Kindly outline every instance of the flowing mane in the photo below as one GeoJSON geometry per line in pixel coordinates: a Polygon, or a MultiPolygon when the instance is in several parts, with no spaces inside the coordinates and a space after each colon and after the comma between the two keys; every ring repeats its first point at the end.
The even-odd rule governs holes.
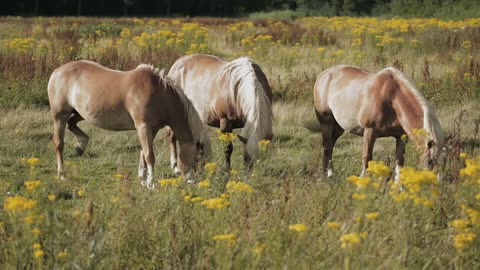
{"type": "Polygon", "coordinates": [[[223,71],[230,77],[229,89],[231,97],[235,100],[237,108],[245,118],[245,125],[242,131],[242,136],[249,138],[246,147],[248,153],[253,156],[257,156],[258,152],[258,142],[262,140],[267,136],[272,134],[271,125],[272,127],[273,114],[271,108],[271,102],[266,93],[264,87],[257,77],[253,65],[253,61],[247,57],[241,57],[229,63],[223,71]]]}
{"type": "Polygon", "coordinates": [[[208,136],[201,120],[190,99],[184,94],[183,90],[170,79],[166,76],[164,69],[159,69],[150,64],[141,64],[137,66],[137,69],[144,69],[149,71],[156,75],[160,78],[160,83],[162,83],[164,87],[167,91],[171,91],[174,95],[178,97],[182,105],[183,104],[185,113],[188,120],[188,124],[192,132],[192,135],[195,142],[199,142],[203,144],[205,153],[207,157],[210,153],[210,140],[208,136]]]}
{"type": "Polygon", "coordinates": [[[444,135],[442,130],[441,125],[436,115],[425,98],[406,77],[402,72],[392,67],[389,67],[388,70],[392,71],[395,76],[400,84],[402,84],[404,89],[408,89],[414,96],[420,104],[422,108],[424,115],[423,124],[423,128],[430,134],[437,145],[440,148],[444,141],[444,135]]]}

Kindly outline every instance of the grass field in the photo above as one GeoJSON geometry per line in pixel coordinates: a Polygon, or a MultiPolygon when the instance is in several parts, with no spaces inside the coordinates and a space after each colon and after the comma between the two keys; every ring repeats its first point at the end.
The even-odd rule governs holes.
{"type": "MultiPolygon", "coordinates": [[[[475,269],[480,267],[480,181],[480,160],[476,157],[478,144],[480,62],[477,55],[480,49],[480,20],[446,21],[430,19],[342,18],[302,18],[294,21],[215,19],[0,18],[0,201],[0,269],[179,269],[246,269],[373,269],[475,269]],[[274,141],[262,152],[251,176],[244,177],[240,142],[235,140],[232,175],[223,175],[223,145],[214,129],[210,130],[216,169],[198,171],[197,180],[210,180],[191,185],[172,178],[164,135],[161,131],[155,141],[157,189],[151,191],[141,187],[136,176],[140,146],[135,132],[110,132],[94,128],[86,123],[79,124],[92,139],[83,157],[75,155],[73,136],[67,132],[65,150],[68,181],[57,181],[52,141],[52,124],[49,113],[46,86],[50,72],[61,64],[76,59],[91,59],[111,68],[130,69],[145,61],[166,69],[180,56],[194,52],[211,53],[230,59],[247,54],[264,69],[274,89],[274,141]],[[406,164],[414,169],[405,173],[404,192],[385,182],[386,168],[380,163],[374,165],[369,178],[360,179],[348,176],[359,175],[361,168],[361,139],[347,134],[339,140],[334,151],[336,176],[328,179],[319,174],[318,166],[322,153],[320,136],[314,132],[316,126],[312,100],[312,89],[316,76],[322,69],[340,63],[360,65],[373,71],[392,65],[404,71],[435,107],[449,140],[439,159],[442,181],[436,181],[435,175],[422,171],[415,146],[408,144],[406,164]],[[225,190],[220,183],[230,183],[225,190]]],[[[376,144],[374,158],[392,167],[395,152],[393,139],[380,139],[376,144]]]]}

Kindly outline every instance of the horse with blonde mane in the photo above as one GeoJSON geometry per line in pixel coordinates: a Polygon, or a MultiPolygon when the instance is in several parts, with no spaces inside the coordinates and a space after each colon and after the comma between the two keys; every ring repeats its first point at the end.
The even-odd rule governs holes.
{"type": "Polygon", "coordinates": [[[136,130],[141,144],[140,159],[138,172],[142,185],[153,188],[154,161],[153,140],[159,129],[167,125],[177,134],[180,145],[180,154],[177,162],[182,175],[187,179],[195,166],[198,151],[201,147],[207,158],[210,151],[210,143],[199,117],[191,102],[177,87],[164,77],[163,72],[150,65],[142,64],[135,69],[125,72],[108,69],[95,62],[89,61],[74,61],[61,66],[52,73],[48,85],[48,93],[52,118],[54,123],[54,133],[53,140],[58,168],[58,177],[62,180],[65,176],[63,161],[63,153],[65,129],[68,122],[68,128],[77,138],[76,150],[79,155],[84,154],[89,138],[77,125],[80,121],[84,120],[99,128],[115,131],[136,130]]]}
{"type": "Polygon", "coordinates": [[[346,65],[338,65],[327,69],[319,75],[314,87],[314,102],[317,118],[320,123],[320,132],[323,138],[324,153],[323,158],[323,173],[330,177],[333,173],[333,164],[332,160],[333,148],[338,138],[346,131],[359,136],[363,136],[363,159],[362,176],[366,174],[368,163],[372,158],[373,146],[376,138],[393,136],[396,140],[396,157],[395,180],[399,179],[399,168],[404,165],[405,142],[401,138],[405,133],[418,146],[425,150],[424,154],[429,168],[433,169],[436,152],[442,146],[444,137],[440,123],[436,115],[424,97],[400,71],[394,68],[387,68],[375,74],[366,71],[358,67],[346,65]],[[417,130],[424,130],[423,134],[417,130]]]}
{"type": "MultiPolygon", "coordinates": [[[[259,149],[258,142],[265,139],[272,140],[272,123],[273,119],[272,108],[272,91],[267,79],[260,67],[247,57],[239,58],[230,62],[225,61],[215,56],[200,54],[182,56],[173,64],[167,76],[181,87],[187,96],[191,99],[203,122],[211,127],[219,127],[223,133],[228,133],[237,128],[243,128],[242,133],[238,137],[244,145],[244,161],[250,171],[254,160],[258,159],[259,149]]],[[[172,168],[176,169],[175,133],[169,133],[169,138],[171,153],[172,168]]],[[[225,150],[225,154],[227,170],[230,170],[230,159],[233,149],[233,143],[229,141],[225,150]]]]}

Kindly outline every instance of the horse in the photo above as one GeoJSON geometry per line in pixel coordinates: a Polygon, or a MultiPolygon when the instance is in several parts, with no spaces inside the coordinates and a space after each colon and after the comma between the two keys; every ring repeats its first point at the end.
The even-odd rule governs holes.
{"type": "MultiPolygon", "coordinates": [[[[219,128],[224,133],[231,133],[233,129],[242,128],[242,134],[237,136],[244,146],[243,158],[248,170],[252,169],[254,160],[258,159],[259,151],[259,140],[271,140],[273,136],[272,129],[273,116],[272,111],[272,91],[266,76],[259,66],[247,57],[242,57],[232,61],[228,62],[216,56],[203,54],[193,54],[179,58],[172,66],[167,76],[182,88],[187,96],[191,99],[203,122],[209,126],[219,128]]],[[[176,169],[175,132],[167,133],[171,151],[171,168],[176,169]]],[[[230,158],[234,148],[230,140],[225,147],[225,156],[227,171],[231,169],[230,158]]]]}
{"type": "Polygon", "coordinates": [[[376,73],[371,73],[359,67],[347,65],[338,65],[329,68],[320,73],[315,83],[313,94],[316,115],[320,125],[320,132],[322,136],[324,152],[322,164],[323,172],[328,177],[333,176],[333,164],[332,160],[333,148],[338,138],[346,131],[359,136],[363,136],[363,163],[361,176],[366,175],[368,161],[372,160],[373,148],[376,138],[385,137],[394,137],[396,141],[395,176],[395,181],[398,182],[400,169],[404,164],[405,142],[401,136],[405,134],[419,147],[424,150],[423,156],[426,160],[428,169],[433,169],[435,156],[443,143],[444,137],[440,122],[425,98],[404,75],[401,71],[391,67],[382,70],[376,73]],[[424,130],[423,134],[418,130],[424,130]]]}
{"type": "Polygon", "coordinates": [[[210,142],[202,123],[193,105],[185,95],[169,80],[164,76],[165,72],[146,64],[141,64],[131,71],[118,71],[107,68],[95,62],[83,60],[70,62],[59,67],[52,74],[48,83],[48,95],[54,126],[53,144],[57,162],[57,171],[59,179],[65,179],[65,175],[63,163],[63,153],[65,129],[68,122],[68,129],[77,137],[76,151],[81,156],[84,152],[90,138],[77,125],[82,119],[97,127],[108,130],[117,131],[136,130],[141,144],[140,159],[138,173],[142,185],[148,188],[154,188],[153,179],[155,156],[153,150],[153,140],[159,130],[167,125],[177,134],[180,145],[180,154],[178,160],[179,168],[183,178],[188,178],[195,166],[198,152],[203,148],[204,155],[207,159],[210,152],[210,142]]]}

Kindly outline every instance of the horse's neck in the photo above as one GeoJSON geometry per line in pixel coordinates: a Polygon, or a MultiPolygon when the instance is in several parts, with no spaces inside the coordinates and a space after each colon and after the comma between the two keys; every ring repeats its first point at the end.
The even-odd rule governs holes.
{"type": "Polygon", "coordinates": [[[178,102],[171,102],[171,105],[165,107],[169,110],[167,114],[169,117],[167,120],[167,124],[173,131],[178,139],[180,143],[189,143],[194,141],[192,129],[190,126],[189,115],[188,111],[186,111],[188,106],[184,105],[182,99],[178,96],[173,93],[170,93],[172,99],[168,99],[174,101],[172,100],[178,99],[178,102]]]}
{"type": "Polygon", "coordinates": [[[421,145],[423,141],[421,139],[417,134],[417,130],[424,129],[424,109],[420,102],[410,90],[403,88],[398,91],[393,100],[393,106],[397,116],[399,122],[403,129],[406,133],[417,145],[421,145]]]}

